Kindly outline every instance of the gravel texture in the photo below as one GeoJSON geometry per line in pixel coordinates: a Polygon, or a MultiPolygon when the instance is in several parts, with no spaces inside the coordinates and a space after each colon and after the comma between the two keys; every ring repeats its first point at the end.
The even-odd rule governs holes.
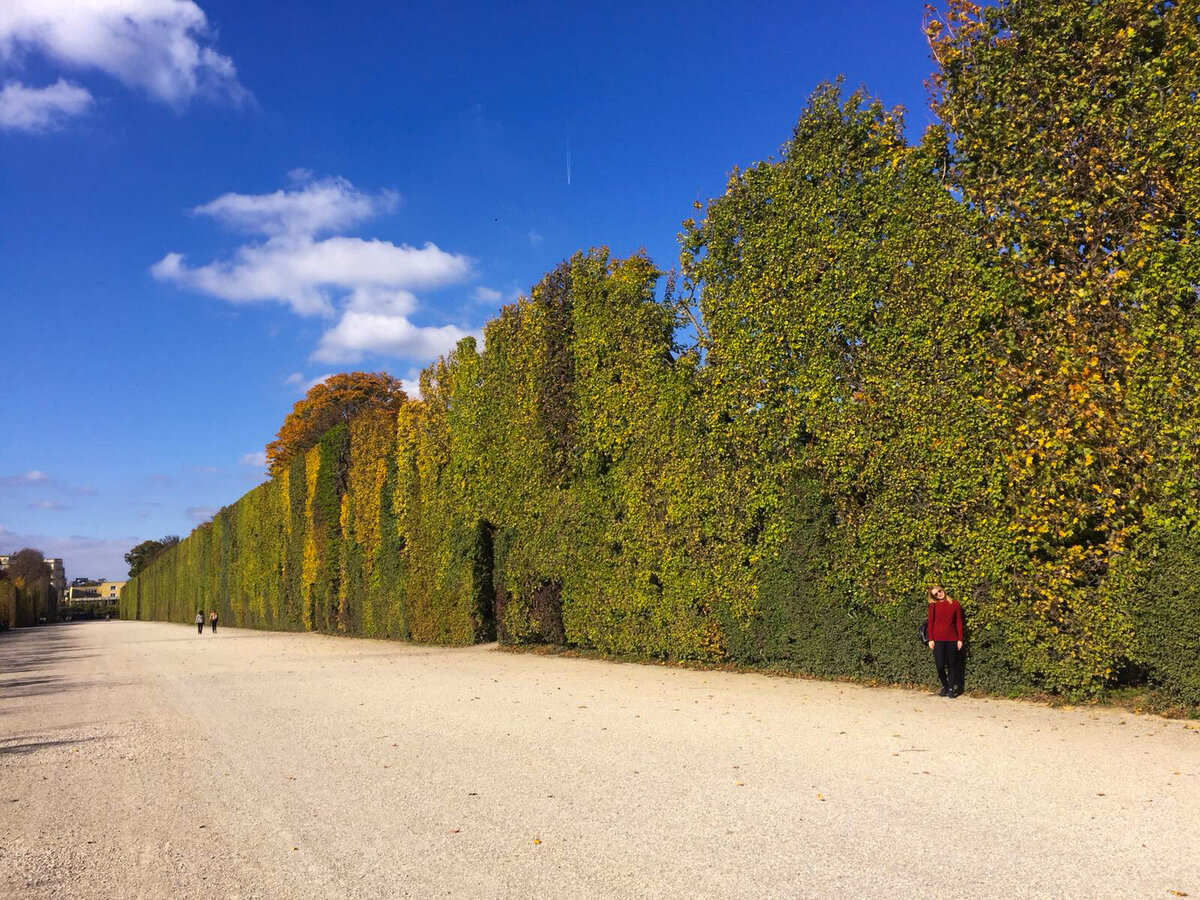
{"type": "Polygon", "coordinates": [[[192,898],[595,897],[1165,898],[1200,892],[1200,724],[1085,708],[1068,709],[792,679],[505,653],[491,647],[444,649],[364,640],[228,629],[198,637],[191,626],[113,621],[52,626],[0,634],[0,896],[7,898],[192,898]]]}

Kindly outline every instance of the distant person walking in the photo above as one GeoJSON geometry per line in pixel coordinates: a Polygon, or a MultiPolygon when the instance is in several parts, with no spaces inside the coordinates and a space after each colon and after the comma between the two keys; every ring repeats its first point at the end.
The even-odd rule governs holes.
{"type": "Polygon", "coordinates": [[[195,623],[197,627],[198,634],[202,634],[204,625],[204,616],[202,611],[197,611],[195,619],[195,623]]]}
{"type": "Polygon", "coordinates": [[[963,618],[961,606],[957,601],[949,598],[940,586],[932,586],[928,592],[927,627],[928,646],[932,650],[941,688],[938,696],[953,698],[958,696],[962,691],[959,662],[959,654],[963,647],[963,618]]]}
{"type": "Polygon", "coordinates": [[[218,618],[218,614],[215,610],[210,613],[209,619],[212,633],[215,634],[217,630],[218,618]]]}

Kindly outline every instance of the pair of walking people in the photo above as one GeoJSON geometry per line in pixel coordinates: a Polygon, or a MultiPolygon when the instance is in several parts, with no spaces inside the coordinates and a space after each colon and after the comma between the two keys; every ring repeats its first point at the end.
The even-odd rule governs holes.
{"type": "Polygon", "coordinates": [[[963,646],[963,613],[959,603],[949,597],[941,587],[936,585],[929,588],[926,631],[927,644],[933,655],[941,688],[938,696],[954,698],[963,692],[963,673],[961,653],[963,646]]]}
{"type": "MultiPolygon", "coordinates": [[[[198,610],[194,621],[197,627],[197,633],[202,635],[205,621],[205,617],[202,611],[198,610]]],[[[208,620],[211,626],[212,633],[216,633],[218,621],[218,613],[214,610],[209,615],[208,620]]]]}

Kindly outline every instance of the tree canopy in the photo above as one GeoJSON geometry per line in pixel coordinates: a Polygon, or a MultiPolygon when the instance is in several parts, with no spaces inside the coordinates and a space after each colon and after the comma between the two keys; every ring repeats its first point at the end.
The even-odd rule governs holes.
{"type": "Polygon", "coordinates": [[[347,423],[361,413],[374,409],[396,413],[406,396],[400,381],[385,373],[352,372],[333,375],[311,387],[305,397],[298,401],[285,419],[275,440],[267,444],[266,451],[270,472],[277,475],[295,458],[317,444],[324,433],[337,424],[347,423]]]}
{"type": "Polygon", "coordinates": [[[138,574],[163,551],[179,543],[180,539],[179,535],[167,535],[157,540],[148,540],[141,542],[124,555],[124,559],[129,567],[129,578],[134,577],[138,574]]]}
{"type": "Polygon", "coordinates": [[[8,576],[11,580],[27,585],[41,578],[48,578],[51,573],[51,569],[42,552],[32,548],[23,548],[11,556],[7,569],[8,576]]]}

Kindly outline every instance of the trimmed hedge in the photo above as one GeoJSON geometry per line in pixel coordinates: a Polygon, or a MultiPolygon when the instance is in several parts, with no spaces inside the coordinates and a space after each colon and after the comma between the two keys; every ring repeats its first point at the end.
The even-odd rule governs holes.
{"type": "Polygon", "coordinates": [[[191,621],[197,610],[216,610],[223,621],[235,626],[314,631],[469,643],[474,635],[469,614],[456,623],[454,609],[418,610],[419,631],[414,636],[407,597],[402,535],[398,529],[395,424],[372,413],[331,430],[279,476],[259,486],[156,559],[122,589],[120,612],[126,618],[191,621]]]}
{"type": "Polygon", "coordinates": [[[0,631],[4,631],[16,626],[16,586],[7,580],[0,578],[0,631]]]}
{"type": "Polygon", "coordinates": [[[28,584],[23,584],[6,579],[0,579],[0,632],[15,627],[25,627],[36,625],[43,617],[52,622],[57,617],[57,598],[55,590],[47,578],[39,578],[28,584]]]}
{"type": "Polygon", "coordinates": [[[1200,180],[1200,99],[1176,86],[1200,78],[1200,38],[1177,7],[1122,2],[1090,7],[1083,24],[1049,0],[1004,0],[992,6],[952,5],[953,29],[930,31],[939,62],[936,105],[946,124],[909,146],[900,111],[829,84],[815,92],[778,159],[732,173],[724,193],[683,226],[680,273],[668,279],[643,255],[613,260],[603,248],[571,257],[485,326],[485,350],[470,337],[421,373],[421,398],[404,400],[396,417],[372,411],[332,429],[275,476],[165,553],[126,586],[121,609],[129,617],[188,620],[202,607],[240,624],[466,644],[483,640],[557,643],[645,659],[720,662],[901,682],[932,680],[932,663],[916,637],[928,584],[938,581],[963,603],[969,627],[968,679],[975,686],[1093,696],[1117,685],[1146,684],[1183,703],[1200,703],[1200,550],[1200,391],[1200,180]],[[1081,125],[1061,112],[1088,118],[1107,164],[1080,180],[1076,166],[1045,162],[1072,153],[1081,125]],[[1138,73],[1126,102],[1111,101],[1126,69],[1138,73]],[[1108,42],[1103,57],[1087,60],[1089,28],[1108,42]]]}

